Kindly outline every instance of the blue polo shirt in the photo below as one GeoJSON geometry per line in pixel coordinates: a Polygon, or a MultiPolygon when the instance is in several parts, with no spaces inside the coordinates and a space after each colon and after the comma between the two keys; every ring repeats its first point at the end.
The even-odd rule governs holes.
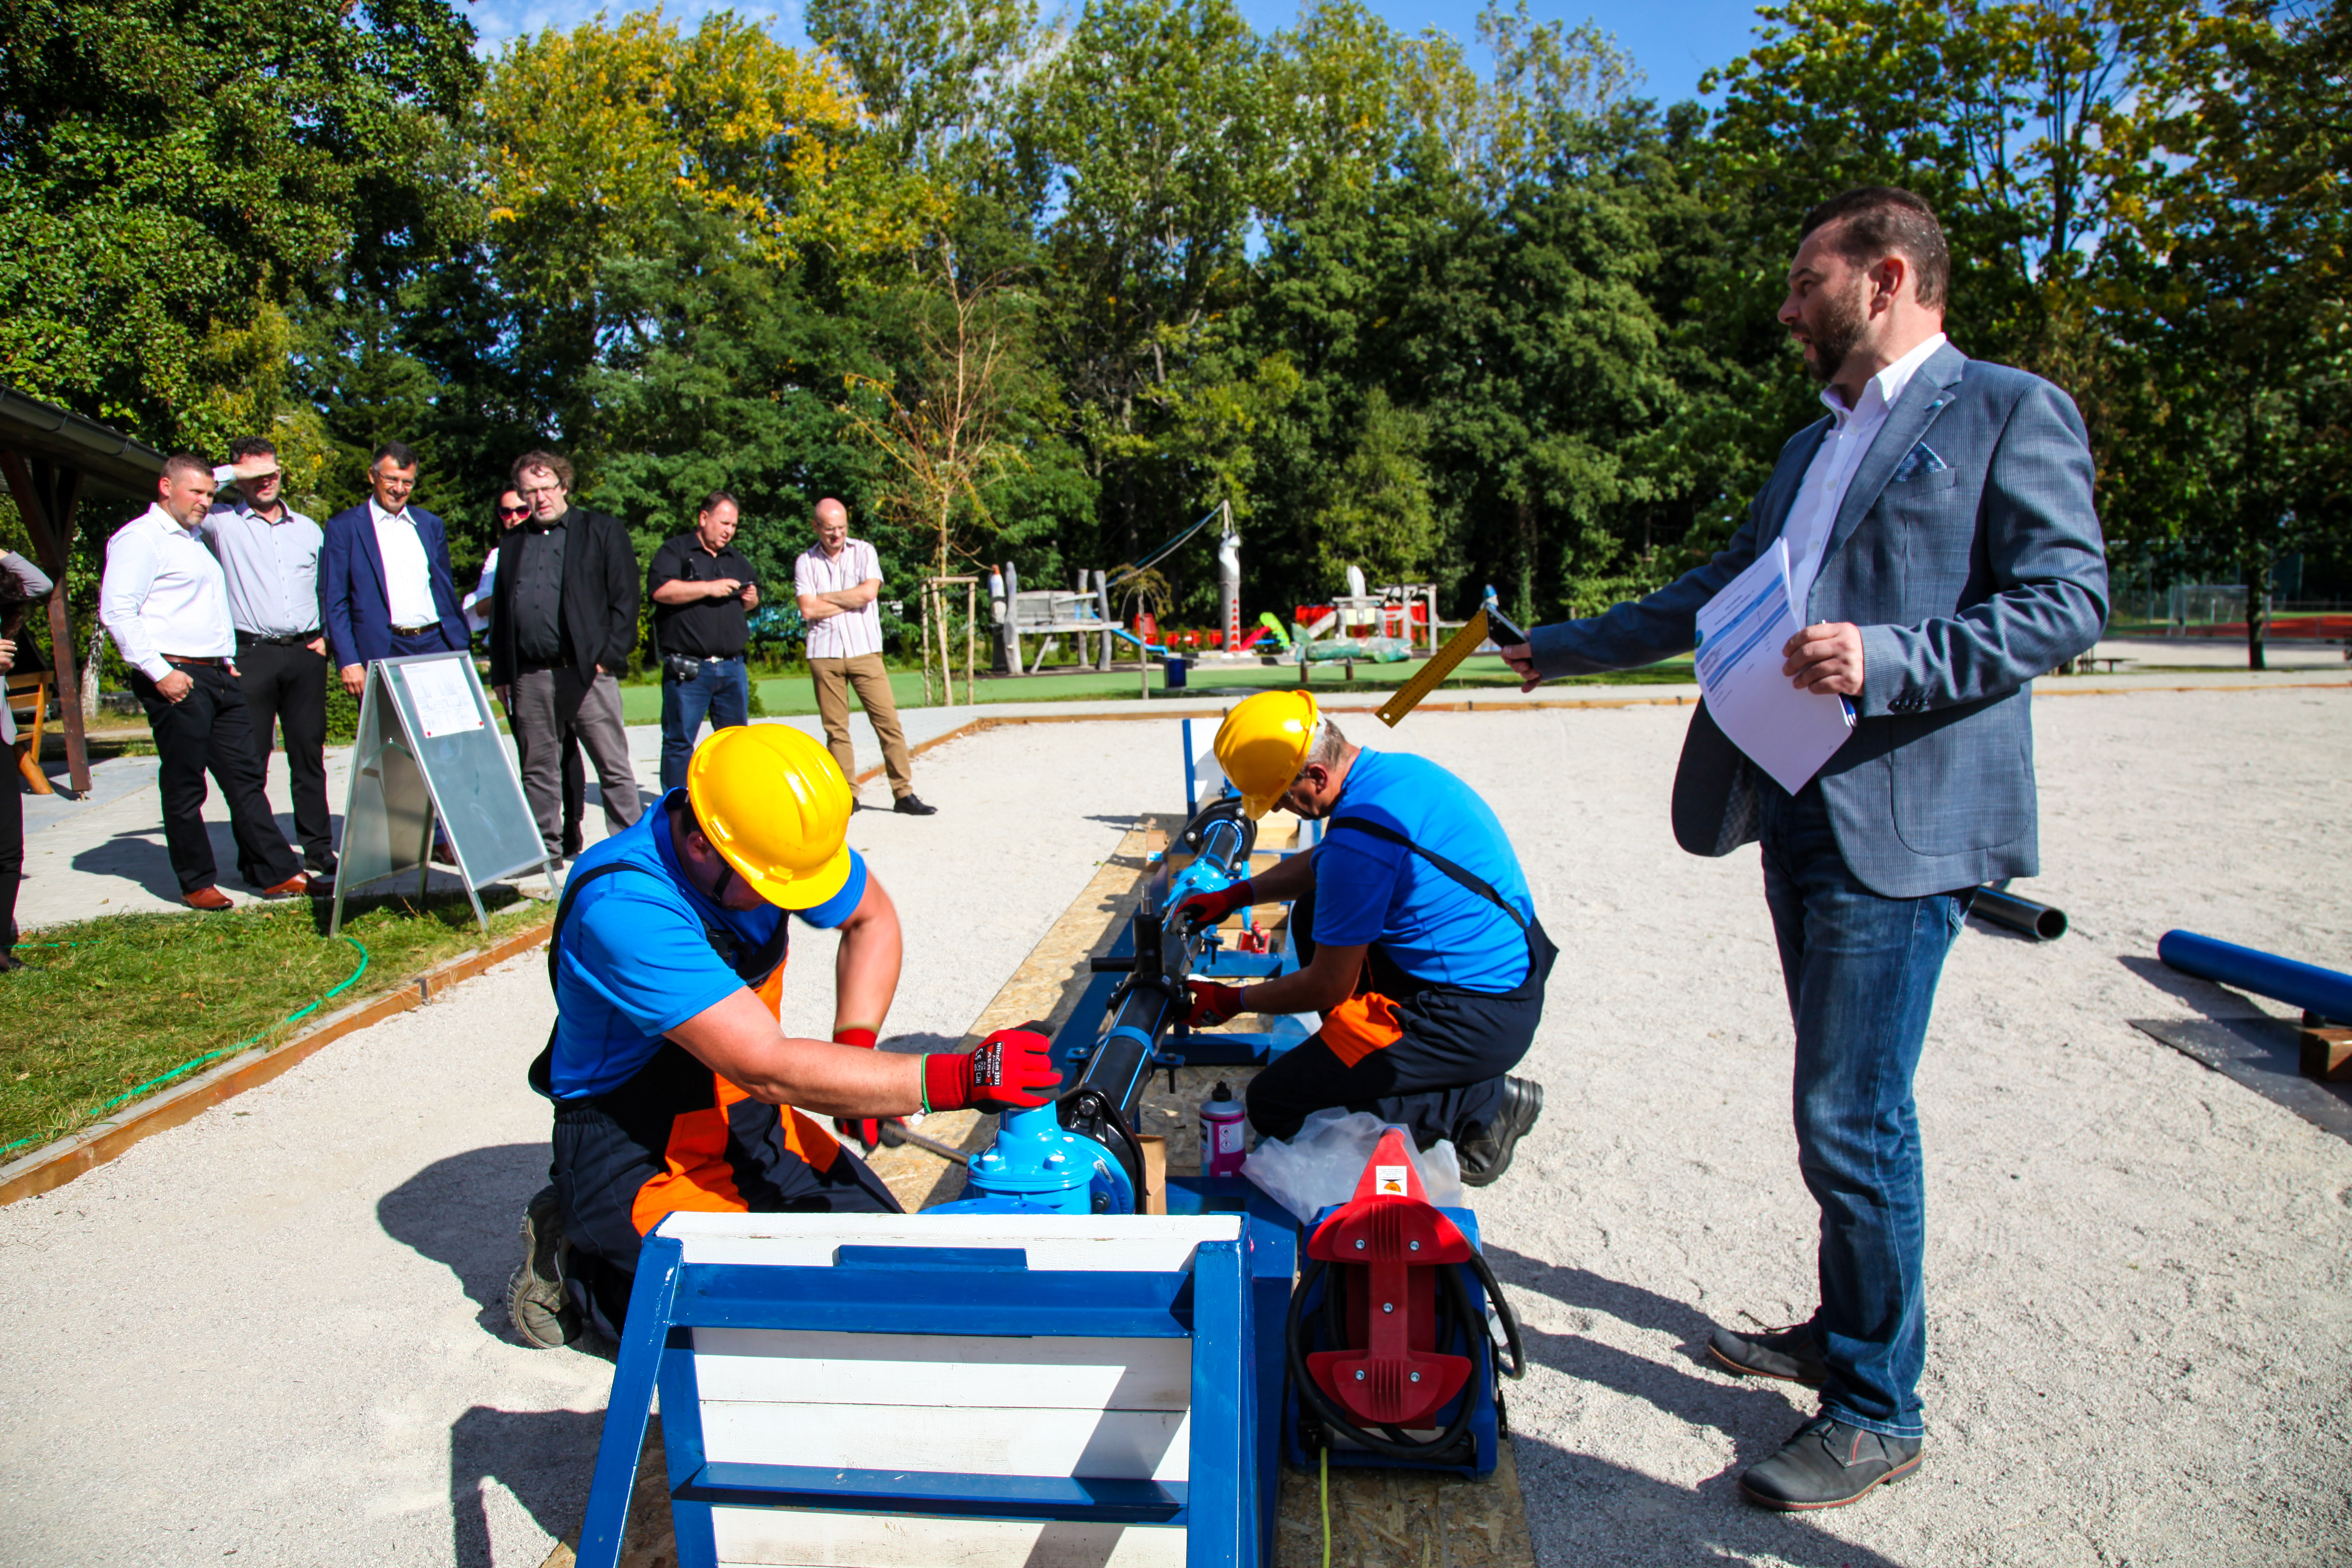
{"type": "MultiPolygon", "coordinates": [[[[1509,992],[1528,978],[1528,939],[1501,910],[1405,847],[1344,827],[1331,828],[1314,853],[1316,899],[1313,936],[1318,944],[1381,946],[1406,973],[1421,980],[1490,994],[1509,992]]],[[[1486,881],[1532,924],[1535,912],[1524,877],[1498,819],[1475,791],[1438,765],[1416,755],[1359,751],[1330,817],[1359,816],[1390,828],[1486,881]]]]}
{"type": "MultiPolygon", "coordinates": [[[[676,789],[631,827],[586,849],[573,865],[573,880],[601,865],[619,862],[641,868],[603,876],[582,889],[555,942],[557,1016],[551,1083],[559,1100],[594,1095],[617,1088],[642,1068],[658,1050],[666,1032],[732,994],[745,984],[709,944],[705,923],[725,926],[747,950],[770,941],[785,912],[768,905],[747,911],[722,909],[689,886],[680,868],[669,826],[669,807],[686,796],[676,789]]],[[[856,910],[866,887],[866,863],[852,850],[850,877],[839,893],[820,906],[795,913],[806,923],[824,930],[837,927],[856,910]]]]}

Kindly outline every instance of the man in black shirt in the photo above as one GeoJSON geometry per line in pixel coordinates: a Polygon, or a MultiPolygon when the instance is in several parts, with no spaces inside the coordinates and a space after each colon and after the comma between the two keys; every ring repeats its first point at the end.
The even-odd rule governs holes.
{"type": "Polygon", "coordinates": [[[625,671],[636,643],[639,586],[627,530],[620,520],[569,503],[572,466],[560,454],[534,450],[515,460],[514,489],[533,511],[526,524],[501,539],[488,635],[492,682],[512,718],[523,786],[551,858],[563,851],[560,756],[567,741],[575,736],[596,770],[609,833],[635,825],[643,808],[629,755],[616,676],[625,671]]]}
{"type": "Polygon", "coordinates": [[[668,539],[653,557],[646,583],[654,609],[655,639],[663,662],[661,783],[665,792],[685,785],[688,761],[706,714],[714,730],[748,723],[747,615],[760,601],[750,563],[730,545],[739,525],[740,507],[731,493],[717,489],[699,505],[695,530],[668,539]]]}

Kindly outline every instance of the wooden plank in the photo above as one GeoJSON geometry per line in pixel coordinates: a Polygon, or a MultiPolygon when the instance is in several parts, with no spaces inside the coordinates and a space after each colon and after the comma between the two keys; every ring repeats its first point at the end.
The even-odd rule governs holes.
{"type": "Polygon", "coordinates": [[[2301,1071],[2305,1077],[2329,1082],[2352,1081],[2352,1027],[2303,1027],[2299,1033],[2301,1071]]]}
{"type": "Polygon", "coordinates": [[[1189,1341],[868,1334],[701,1328],[693,1331],[697,1384],[707,1400],[818,1403],[846,1396],[868,1405],[950,1406],[971,1405],[1181,1411],[1190,1405],[1191,1353],[1189,1341]]]}
{"type": "Polygon", "coordinates": [[[720,1508],[712,1512],[718,1560],[723,1565],[798,1568],[1185,1568],[1186,1531],[1181,1528],[964,1519],[950,1520],[720,1508]]]}
{"type": "Polygon", "coordinates": [[[140,1142],[187,1121],[212,1106],[275,1079],[331,1042],[422,1004],[433,991],[482,971],[543,942],[551,925],[541,924],[423,973],[391,994],[338,1010],[279,1047],[243,1052],[179,1086],[163,1091],[81,1132],[45,1146],[0,1169],[0,1206],[54,1189],[119,1156],[140,1142]]]}
{"type": "MultiPolygon", "coordinates": [[[[1485,1480],[1406,1470],[1334,1467],[1329,1470],[1330,1568],[1415,1568],[1442,1563],[1453,1568],[1534,1568],[1535,1561],[1510,1439],[1500,1443],[1497,1470],[1485,1480]]],[[[1325,1560],[1318,1473],[1286,1468],[1282,1477],[1274,1568],[1319,1568],[1325,1560]]]]}
{"type": "Polygon", "coordinates": [[[742,1463],[1001,1475],[1070,1476],[1181,1482],[1189,1479],[1190,1423],[1188,1412],[940,1406],[914,1418],[903,1407],[827,1401],[798,1404],[705,1401],[699,1405],[706,1457],[710,1463],[742,1463]]]}

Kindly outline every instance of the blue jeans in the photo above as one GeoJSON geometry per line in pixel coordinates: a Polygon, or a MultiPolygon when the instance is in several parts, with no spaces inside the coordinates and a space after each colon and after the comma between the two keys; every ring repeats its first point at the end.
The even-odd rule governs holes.
{"type": "Polygon", "coordinates": [[[1924,1365],[1924,1172],[1913,1088],[1942,963],[1966,913],[1958,893],[1907,899],[1885,898],[1861,884],[1844,863],[1817,782],[1792,796],[1759,777],[1762,868],[1796,1033],[1793,1102],[1801,1174],[1820,1207],[1819,1307],[1810,1327],[1828,1366],[1822,1413],[1885,1436],[1914,1439],[1925,1434],[1916,1385],[1924,1365]]]}
{"type": "Polygon", "coordinates": [[[681,681],[666,673],[663,683],[661,784],[664,792],[685,785],[688,761],[706,715],[714,730],[746,724],[749,720],[749,683],[747,663],[740,658],[730,660],[702,659],[698,672],[692,679],[681,681]]]}

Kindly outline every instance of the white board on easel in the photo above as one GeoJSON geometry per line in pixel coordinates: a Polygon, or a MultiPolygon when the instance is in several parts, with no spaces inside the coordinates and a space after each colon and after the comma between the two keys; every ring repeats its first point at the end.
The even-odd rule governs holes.
{"type": "Polygon", "coordinates": [[[483,929],[488,924],[478,890],[491,882],[551,864],[512,758],[469,655],[449,652],[374,661],[368,666],[350,776],[331,934],[339,931],[347,889],[407,871],[418,872],[420,894],[428,879],[436,821],[457,859],[457,870],[483,929]]]}

